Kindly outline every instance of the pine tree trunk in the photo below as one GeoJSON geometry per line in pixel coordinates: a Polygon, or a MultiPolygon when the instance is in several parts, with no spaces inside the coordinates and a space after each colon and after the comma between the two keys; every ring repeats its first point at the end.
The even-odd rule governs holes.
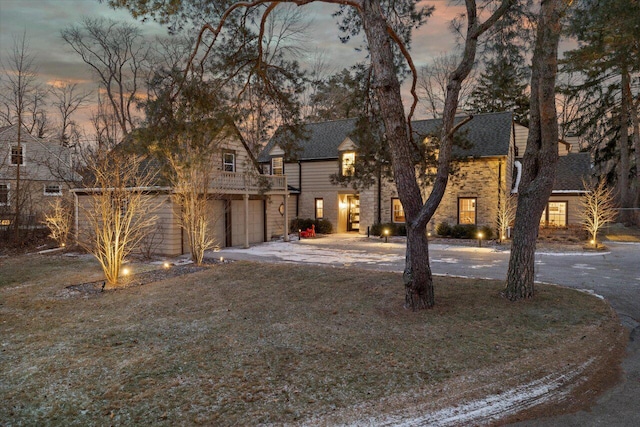
{"type": "Polygon", "coordinates": [[[363,25],[368,41],[371,60],[375,75],[373,84],[384,122],[387,139],[391,153],[394,177],[399,197],[405,211],[407,228],[407,244],[404,277],[407,307],[414,310],[428,308],[434,306],[433,283],[428,257],[428,243],[425,232],[426,221],[416,222],[423,204],[422,196],[416,178],[411,149],[411,143],[400,90],[400,83],[397,77],[390,37],[387,31],[387,25],[380,7],[380,0],[364,1],[361,13],[363,25]]]}
{"type": "Polygon", "coordinates": [[[557,114],[555,106],[555,86],[557,67],[557,52],[561,28],[560,21],[563,10],[563,0],[547,0],[542,2],[539,18],[535,48],[532,60],[530,129],[523,161],[523,176],[518,193],[518,203],[514,228],[514,236],[509,263],[505,295],[510,301],[534,297],[535,262],[535,249],[541,215],[552,191],[558,154],[558,135],[557,114]]]}

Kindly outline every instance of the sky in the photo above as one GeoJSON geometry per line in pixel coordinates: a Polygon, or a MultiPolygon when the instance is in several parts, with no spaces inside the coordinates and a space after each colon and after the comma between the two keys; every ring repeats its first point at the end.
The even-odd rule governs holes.
{"type": "MultiPolygon", "coordinates": [[[[79,83],[86,91],[93,90],[98,86],[93,82],[90,70],[62,39],[60,33],[66,27],[79,23],[82,18],[86,16],[94,18],[101,17],[132,23],[139,26],[143,33],[151,37],[167,35],[167,29],[153,22],[141,22],[134,20],[125,9],[114,10],[96,0],[0,0],[0,58],[5,66],[7,56],[13,45],[14,39],[26,33],[30,51],[33,55],[42,83],[53,84],[58,81],[69,81],[79,83]]],[[[354,49],[361,44],[351,42],[345,45],[340,42],[335,18],[330,15],[337,7],[317,4],[304,7],[303,12],[311,21],[306,43],[310,60],[316,50],[324,51],[326,61],[334,73],[353,64],[364,57],[354,49]]],[[[424,26],[415,32],[412,45],[412,54],[417,67],[426,64],[434,57],[452,50],[455,46],[455,40],[449,28],[450,19],[461,11],[460,6],[450,6],[448,0],[432,0],[426,3],[435,5],[436,9],[433,15],[424,26]]],[[[90,107],[85,107],[76,119],[82,122],[90,116],[90,107]]]]}

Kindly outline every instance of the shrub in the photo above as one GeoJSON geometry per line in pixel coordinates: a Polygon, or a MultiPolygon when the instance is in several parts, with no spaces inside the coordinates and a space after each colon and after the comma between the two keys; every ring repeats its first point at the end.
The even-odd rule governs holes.
{"type": "Polygon", "coordinates": [[[487,225],[481,227],[480,231],[483,233],[484,237],[482,237],[486,240],[490,240],[493,239],[494,235],[494,229],[491,227],[487,225]]]}
{"type": "Polygon", "coordinates": [[[477,229],[476,225],[472,224],[458,224],[453,226],[451,232],[451,236],[455,238],[470,239],[475,239],[477,234],[477,229]]]}
{"type": "Polygon", "coordinates": [[[445,237],[447,236],[451,236],[452,230],[451,226],[446,222],[442,222],[438,224],[437,223],[436,230],[437,235],[445,237]]]}

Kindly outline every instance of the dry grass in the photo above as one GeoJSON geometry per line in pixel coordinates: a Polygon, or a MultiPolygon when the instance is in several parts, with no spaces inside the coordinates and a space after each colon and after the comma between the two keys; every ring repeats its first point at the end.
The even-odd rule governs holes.
{"type": "Polygon", "coordinates": [[[99,277],[99,266],[85,258],[31,256],[0,260],[0,330],[1,348],[0,413],[5,424],[115,425],[238,425],[314,423],[323,424],[342,423],[388,411],[403,411],[418,404],[446,405],[453,399],[476,397],[580,363],[592,356],[619,347],[620,328],[608,305],[590,295],[556,287],[541,287],[534,301],[512,304],[499,297],[500,282],[436,278],[437,309],[414,313],[402,309],[403,291],[399,274],[367,271],[238,262],[215,266],[204,271],[164,281],[83,298],[61,298],[61,288],[99,277]]]}
{"type": "Polygon", "coordinates": [[[603,234],[607,239],[611,241],[626,242],[640,242],[640,227],[636,226],[632,226],[626,227],[621,224],[614,224],[603,229],[603,234]]]}

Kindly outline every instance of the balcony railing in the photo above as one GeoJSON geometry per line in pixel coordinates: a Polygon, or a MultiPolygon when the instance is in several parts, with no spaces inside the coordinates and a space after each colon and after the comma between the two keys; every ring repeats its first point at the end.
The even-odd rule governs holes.
{"type": "Polygon", "coordinates": [[[286,191],[286,180],[285,176],[271,175],[253,175],[231,172],[216,171],[212,173],[210,188],[217,191],[223,192],[246,193],[267,193],[273,191],[286,191]]]}

